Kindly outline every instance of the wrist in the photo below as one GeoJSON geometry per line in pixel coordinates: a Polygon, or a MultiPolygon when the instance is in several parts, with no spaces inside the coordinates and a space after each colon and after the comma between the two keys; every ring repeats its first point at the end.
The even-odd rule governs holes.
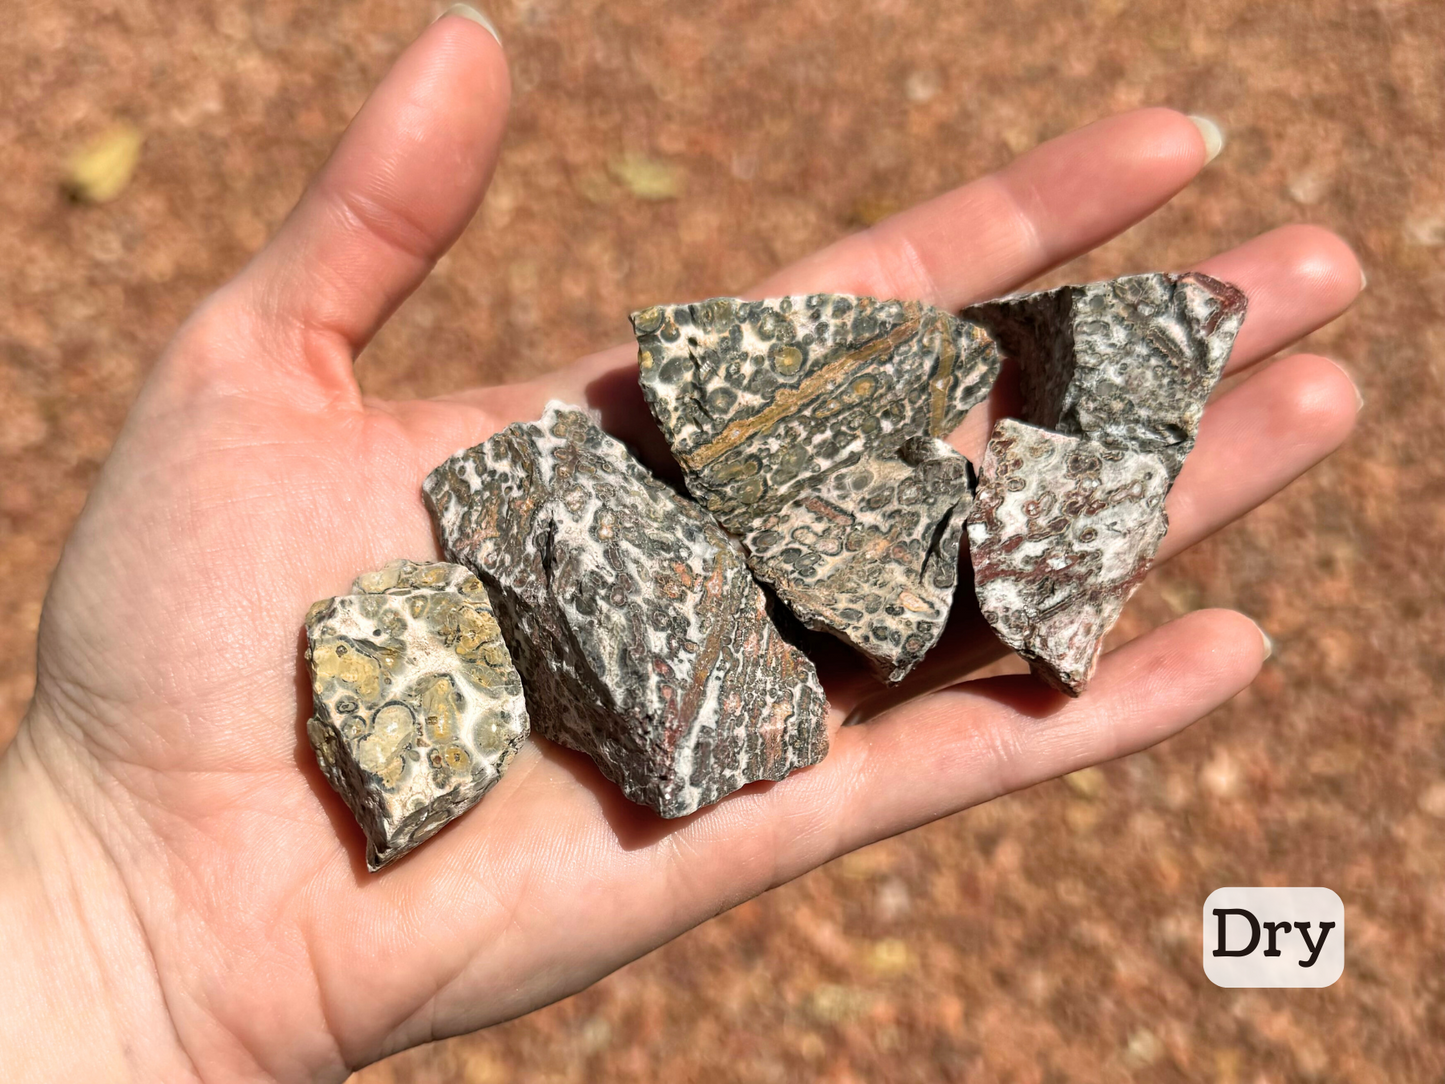
{"type": "Polygon", "coordinates": [[[44,755],[41,746],[60,737],[33,710],[0,760],[0,1058],[7,1082],[182,1080],[195,1077],[174,1034],[147,941],[117,867],[89,822],[67,799],[56,778],[55,758],[44,755]]]}

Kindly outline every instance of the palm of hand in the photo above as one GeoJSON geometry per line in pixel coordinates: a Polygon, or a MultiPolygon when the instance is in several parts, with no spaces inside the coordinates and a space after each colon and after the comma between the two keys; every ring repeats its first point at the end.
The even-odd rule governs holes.
{"type": "MultiPolygon", "coordinates": [[[[301,727],[310,705],[299,653],[305,608],[389,559],[437,553],[418,482],[440,460],[515,420],[535,417],[546,397],[593,402],[624,438],[646,431],[638,403],[597,401],[607,373],[626,373],[630,351],[603,354],[534,384],[404,404],[363,401],[350,371],[353,354],[457,234],[485,186],[506,106],[500,49],[473,23],[445,18],[408,52],[359,117],[319,181],[265,253],[188,324],[152,376],[68,546],[44,614],[37,702],[17,744],[43,761],[110,855],[155,967],[147,986],[173,1022],[176,1058],[207,1080],[251,1073],[286,1078],[336,1073],[404,1046],[507,1018],[571,992],[716,912],[851,848],[1023,785],[1161,740],[1248,684],[1262,659],[1257,630],[1238,615],[1202,612],[1155,631],[1109,656],[1089,696],[1069,703],[1012,678],[957,685],[836,736],[828,761],[777,786],[751,788],[687,820],[665,824],[622,800],[582,757],[531,742],[482,805],[405,861],[374,878],[361,867],[359,836],[315,769],[301,727]],[[470,162],[439,184],[431,161],[470,162]]],[[[1166,199],[1204,162],[1197,131],[1180,115],[1153,110],[1107,121],[1033,152],[1011,168],[828,249],[765,285],[764,293],[829,288],[954,304],[998,293],[1116,232],[1166,199]],[[955,255],[944,236],[1018,239],[986,268],[955,255]]],[[[1300,356],[1279,362],[1213,406],[1199,448],[1171,500],[1173,552],[1259,502],[1342,440],[1354,415],[1353,388],[1328,361],[1300,356]]],[[[1235,357],[1241,368],[1331,317],[1353,297],[1358,270],[1344,245],[1319,231],[1278,231],[1205,266],[1249,291],[1253,310],[1235,357]]],[[[956,438],[976,455],[981,427],[956,438]]],[[[854,698],[835,697],[834,728],[854,698]]]]}

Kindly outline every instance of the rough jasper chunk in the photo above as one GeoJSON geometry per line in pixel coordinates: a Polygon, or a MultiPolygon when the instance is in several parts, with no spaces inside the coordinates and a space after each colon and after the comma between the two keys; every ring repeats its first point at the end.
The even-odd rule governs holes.
{"type": "Polygon", "coordinates": [[[1166,464],[1160,455],[1117,448],[1005,419],[996,424],[985,455],[977,495],[967,526],[977,595],[983,614],[1004,642],[1029,661],[1035,673],[1069,695],[1079,695],[1093,674],[1104,637],[1145,575],[1168,525],[1163,503],[1171,483],[1166,464]]]}
{"type": "Polygon", "coordinates": [[[963,315],[990,330],[1004,356],[1018,362],[1024,407],[1020,417],[1030,423],[1116,447],[1161,455],[1173,480],[1193,446],[1205,404],[1221,376],[1246,312],[1246,297],[1238,288],[1197,272],[1179,275],[1150,273],[993,301],[967,310],[963,315]]]}
{"type": "Polygon", "coordinates": [[[968,461],[941,440],[920,436],[904,443],[894,456],[865,459],[819,480],[819,490],[799,495],[745,537],[752,548],[749,562],[756,576],[772,585],[806,627],[830,630],[874,659],[887,680],[900,681],[938,640],[952,602],[965,517],[972,500],[973,476],[968,461]]]}
{"type": "Polygon", "coordinates": [[[721,298],[694,304],[656,307],[633,314],[643,392],[682,468],[689,491],[748,549],[750,565],[807,626],[833,633],[865,654],[889,680],[900,680],[939,638],[951,606],[963,517],[971,500],[972,473],[966,460],[942,441],[989,391],[998,373],[998,352],[981,328],[920,303],[824,294],[755,301],[721,298]]]}
{"type": "Polygon", "coordinates": [[[479,446],[457,454],[428,476],[424,487],[448,554],[474,568],[492,590],[505,635],[525,680],[531,718],[539,734],[589,755],[629,798],[671,818],[691,813],[754,780],[780,780],[794,769],[820,761],[826,752],[825,699],[811,662],[778,634],[739,547],[700,509],[651,476],[623,447],[575,409],[553,402],[538,423],[514,424],[479,446]]]}
{"type": "Polygon", "coordinates": [[[367,864],[374,871],[416,847],[477,802],[495,784],[528,734],[528,720],[520,678],[504,643],[484,587],[472,572],[453,564],[398,561],[357,578],[349,595],[314,603],[305,619],[315,709],[306,729],[324,775],[353,812],[368,841],[367,864]]]}

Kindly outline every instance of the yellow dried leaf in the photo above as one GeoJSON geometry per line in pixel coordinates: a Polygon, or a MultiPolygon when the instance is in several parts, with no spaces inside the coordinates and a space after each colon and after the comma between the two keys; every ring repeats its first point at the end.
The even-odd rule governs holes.
{"type": "Polygon", "coordinates": [[[876,973],[886,975],[900,974],[915,968],[915,959],[907,943],[900,939],[886,939],[874,943],[870,946],[867,957],[868,966],[876,973]]]}
{"type": "Polygon", "coordinates": [[[836,1024],[860,1017],[871,1009],[876,999],[872,994],[857,988],[833,984],[823,984],[813,990],[808,1000],[808,1007],[814,1018],[823,1023],[836,1024]]]}
{"type": "Polygon", "coordinates": [[[684,179],[682,170],[676,165],[664,160],[636,154],[627,154],[614,159],[608,167],[614,179],[634,196],[643,200],[656,201],[676,199],[682,191],[684,179]]]}
{"type": "Polygon", "coordinates": [[[1084,798],[1093,799],[1102,796],[1106,788],[1106,778],[1101,770],[1095,767],[1089,767],[1064,775],[1064,781],[1074,793],[1084,798]]]}
{"type": "Polygon", "coordinates": [[[1141,1029],[1130,1035],[1124,1056],[1124,1061],[1131,1068],[1142,1068],[1154,1064],[1166,1052],[1163,1043],[1148,1029],[1141,1029]]]}
{"type": "Polygon", "coordinates": [[[116,199],[130,182],[137,166],[144,137],[138,129],[129,125],[119,125],[87,146],[71,158],[66,179],[66,189],[77,199],[92,203],[104,203],[116,199]]]}
{"type": "Polygon", "coordinates": [[[902,210],[903,206],[898,199],[889,194],[863,196],[850,209],[846,217],[847,224],[853,227],[870,227],[902,210]]]}

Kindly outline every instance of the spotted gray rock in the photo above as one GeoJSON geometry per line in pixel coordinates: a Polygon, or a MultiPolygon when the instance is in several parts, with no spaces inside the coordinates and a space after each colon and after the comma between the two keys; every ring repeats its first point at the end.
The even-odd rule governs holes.
{"type": "Polygon", "coordinates": [[[529,732],[521,680],[504,643],[483,584],[469,570],[453,564],[398,561],[356,579],[351,594],[314,603],[305,619],[314,706],[306,731],[325,777],[352,811],[367,838],[367,865],[373,872],[416,847],[475,804],[498,781],[529,732]]]}
{"type": "Polygon", "coordinates": [[[1152,495],[1156,462],[1164,465],[1163,492],[1167,493],[1194,444],[1206,403],[1220,379],[1246,312],[1246,297],[1238,288],[1200,273],[1151,273],[998,300],[965,310],[964,315],[990,330],[1004,357],[1018,363],[1023,421],[1084,441],[1073,448],[1034,435],[1021,444],[1023,430],[996,429],[980,481],[994,507],[976,504],[968,524],[977,593],[984,613],[998,633],[1030,659],[1035,671],[1074,695],[1088,682],[1102,641],[1138,582],[1121,570],[1136,567],[1140,577],[1166,528],[1161,495],[1155,522],[1139,519],[1152,500],[1130,501],[1108,516],[1128,514],[1128,530],[1114,519],[1107,530],[1096,524],[1079,525],[1066,507],[1078,504],[1084,483],[1125,493],[1130,479],[1152,495]],[[1005,492],[1029,493],[1029,507],[1051,510],[1023,534],[1012,534],[1005,492]],[[1100,479],[1061,473],[1057,463],[1098,459],[1104,466],[1100,479]],[[1098,532],[1089,549],[1107,572],[1091,573],[1094,564],[1071,549],[1079,533],[1098,532]],[[1058,447],[1055,454],[1019,457],[1018,448],[1058,447]],[[1001,538],[1025,539],[1012,550],[999,549],[1001,538]]]}
{"type": "Polygon", "coordinates": [[[821,761],[827,750],[824,696],[812,663],[779,634],[739,547],[699,507],[674,493],[577,409],[551,402],[540,422],[513,424],[484,443],[450,458],[423,485],[448,555],[474,569],[491,590],[504,633],[525,681],[531,719],[539,734],[590,756],[627,797],[671,818],[688,814],[755,780],[779,780],[795,769],[821,761]]]}
{"type": "Polygon", "coordinates": [[[746,548],[753,572],[810,628],[829,631],[862,652],[890,681],[900,680],[939,638],[951,607],[963,521],[973,494],[969,462],[942,441],[989,391],[998,373],[998,351],[980,327],[920,303],[820,294],[755,301],[721,298],[693,304],[653,307],[633,314],[643,392],[683,471],[688,490],[746,548]]]}
{"type": "Polygon", "coordinates": [[[1147,572],[1168,525],[1164,505],[1170,482],[1167,461],[1159,454],[1119,448],[1006,419],[996,424],[985,454],[976,498],[967,526],[977,596],[983,614],[1005,643],[1029,661],[1035,673],[1063,692],[1078,696],[1094,673],[1104,637],[1147,572]]]}
{"type": "Polygon", "coordinates": [[[1174,479],[1194,443],[1205,405],[1221,376],[1246,312],[1246,297],[1237,287],[1197,272],[1182,274],[1149,273],[998,300],[968,309],[963,315],[989,329],[1003,355],[1019,364],[1023,420],[1067,435],[1082,436],[1113,447],[1160,454],[1174,479]]]}

